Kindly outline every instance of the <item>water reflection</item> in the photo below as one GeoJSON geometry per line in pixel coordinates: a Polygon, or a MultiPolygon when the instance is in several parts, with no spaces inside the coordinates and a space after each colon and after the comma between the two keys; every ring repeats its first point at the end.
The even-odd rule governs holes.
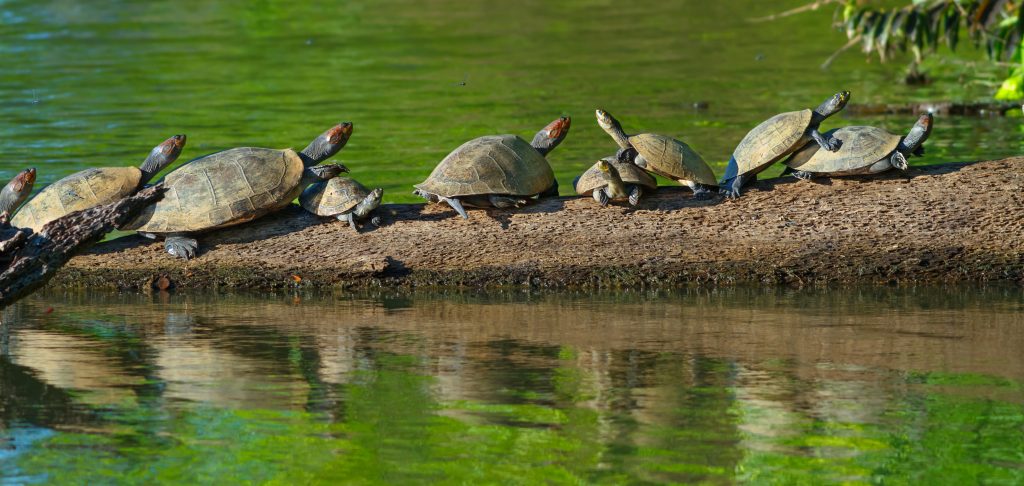
{"type": "Polygon", "coordinates": [[[119,470],[138,474],[139,482],[234,477],[258,481],[357,477],[372,482],[507,480],[513,482],[731,482],[737,479],[857,480],[962,474],[966,481],[986,477],[1018,479],[1024,464],[1014,451],[1024,447],[1024,360],[1019,353],[1024,336],[1020,288],[870,289],[811,291],[744,289],[605,294],[536,294],[528,292],[354,295],[141,295],[78,293],[37,295],[4,314],[6,347],[0,361],[0,443],[22,443],[19,454],[0,455],[2,470],[23,479],[100,478],[119,470]],[[892,465],[895,458],[918,467],[892,465]]]}

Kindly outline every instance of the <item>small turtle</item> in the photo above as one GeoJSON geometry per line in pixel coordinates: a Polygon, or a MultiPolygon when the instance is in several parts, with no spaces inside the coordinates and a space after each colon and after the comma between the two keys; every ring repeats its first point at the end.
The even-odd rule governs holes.
{"type": "Polygon", "coordinates": [[[558,188],[553,171],[545,157],[552,150],[559,145],[568,133],[571,123],[570,117],[560,117],[538,132],[530,143],[515,135],[484,136],[466,142],[443,159],[424,182],[417,184],[414,193],[432,202],[446,202],[463,218],[468,219],[468,215],[463,206],[507,208],[517,208],[527,203],[525,198],[536,196],[558,196],[558,188]]]}
{"type": "Polygon", "coordinates": [[[171,255],[187,259],[193,258],[199,244],[192,236],[198,233],[248,222],[289,205],[308,185],[321,180],[328,180],[349,169],[340,164],[317,165],[337,153],[346,143],[352,133],[352,124],[347,122],[335,126],[321,134],[299,153],[291,149],[282,150],[250,147],[235,148],[197,158],[183,165],[165,176],[162,181],[166,188],[164,196],[160,201],[145,208],[139,216],[121,229],[138,231],[142,235],[150,238],[165,237],[165,248],[171,255]]]}
{"type": "Polygon", "coordinates": [[[831,136],[843,142],[841,148],[837,152],[822,151],[816,143],[810,143],[796,153],[784,163],[788,166],[786,171],[801,179],[808,180],[818,175],[837,176],[871,174],[883,172],[894,167],[904,171],[908,168],[907,157],[924,154],[923,143],[931,133],[933,117],[930,113],[920,117],[905,138],[880,128],[867,126],[853,126],[836,129],[826,132],[824,136],[831,136]]]}
{"type": "Polygon", "coordinates": [[[154,147],[140,167],[108,167],[87,169],[68,176],[46,187],[21,208],[11,222],[13,226],[31,228],[37,232],[47,223],[75,211],[84,210],[118,201],[132,194],[142,187],[158,173],[178,158],[186,142],[186,135],[175,135],[154,147]]]}
{"type": "Polygon", "coordinates": [[[817,130],[821,123],[830,116],[842,110],[850,99],[850,92],[841,90],[813,110],[808,109],[780,114],[766,120],[747,133],[734,151],[720,184],[722,192],[730,197],[738,197],[741,193],[742,188],[756,180],[756,175],[775,162],[780,160],[813,140],[822,148],[834,152],[840,148],[841,142],[834,138],[824,136],[817,130]]]}
{"type": "Polygon", "coordinates": [[[601,206],[607,206],[610,201],[628,199],[630,205],[638,205],[645,187],[652,191],[656,189],[657,185],[654,178],[634,164],[619,162],[610,157],[597,161],[597,162],[574,181],[575,190],[580,196],[592,195],[601,206]]]}
{"type": "Polygon", "coordinates": [[[27,199],[31,192],[36,178],[36,168],[30,168],[20,171],[0,192],[0,215],[7,215],[3,218],[9,218],[12,213],[27,199]]]}
{"type": "MultiPolygon", "coordinates": [[[[384,189],[376,188],[371,191],[361,184],[353,179],[345,177],[337,177],[326,182],[318,182],[306,188],[299,199],[302,206],[308,211],[319,216],[336,217],[339,221],[348,222],[352,229],[358,231],[357,223],[364,220],[380,205],[384,189]]],[[[373,225],[379,225],[379,218],[374,217],[373,225]]]]}
{"type": "Polygon", "coordinates": [[[617,119],[605,111],[597,109],[596,116],[599,126],[614,139],[620,148],[617,156],[619,161],[632,162],[641,168],[676,181],[690,188],[695,196],[704,197],[711,194],[710,189],[717,187],[715,174],[702,157],[687,144],[673,138],[657,134],[645,133],[630,136],[626,135],[617,119]]]}

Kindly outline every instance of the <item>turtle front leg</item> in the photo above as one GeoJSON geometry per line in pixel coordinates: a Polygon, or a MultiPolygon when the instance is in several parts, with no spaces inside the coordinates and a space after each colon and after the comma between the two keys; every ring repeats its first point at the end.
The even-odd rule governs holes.
{"type": "Polygon", "coordinates": [[[631,206],[638,206],[641,198],[643,194],[643,190],[642,186],[638,185],[633,185],[629,193],[628,201],[631,206]]]}
{"type": "Polygon", "coordinates": [[[681,180],[683,179],[677,181],[693,190],[693,198],[699,200],[705,200],[711,198],[713,194],[709,187],[691,180],[681,180]]]}
{"type": "Polygon", "coordinates": [[[646,170],[648,166],[648,163],[644,157],[635,151],[635,149],[631,149],[636,154],[632,158],[632,163],[638,167],[646,170]]]}
{"type": "Polygon", "coordinates": [[[600,206],[604,207],[608,205],[610,201],[610,197],[607,192],[605,188],[602,187],[594,190],[592,194],[593,198],[598,202],[600,206]]]}
{"type": "Polygon", "coordinates": [[[903,170],[907,170],[909,166],[906,157],[899,151],[895,151],[890,158],[890,162],[892,166],[898,169],[903,170]]]}
{"type": "Polygon", "coordinates": [[[516,209],[528,203],[525,199],[498,195],[489,195],[488,200],[493,207],[503,209],[516,209]]]}
{"type": "Polygon", "coordinates": [[[198,244],[197,240],[181,234],[175,234],[166,236],[164,247],[170,255],[187,260],[194,258],[198,248],[198,244]]]}
{"type": "Polygon", "coordinates": [[[340,214],[336,216],[336,220],[337,219],[342,222],[347,222],[353,230],[357,232],[359,231],[352,213],[346,213],[344,214],[340,214]]]}
{"type": "Polygon", "coordinates": [[[819,132],[816,127],[808,129],[808,135],[824,149],[833,152],[838,151],[842,144],[842,141],[837,138],[830,136],[827,138],[819,132]]]}
{"type": "Polygon", "coordinates": [[[793,176],[801,180],[807,181],[811,180],[814,176],[814,174],[810,172],[797,170],[793,170],[789,173],[793,176]]]}
{"type": "Polygon", "coordinates": [[[468,219],[469,217],[466,211],[458,198],[439,197],[439,201],[447,202],[463,219],[468,219]]]}
{"type": "Polygon", "coordinates": [[[616,160],[621,163],[636,163],[635,159],[639,156],[639,155],[636,149],[632,147],[626,148],[620,148],[616,153],[616,160]]]}

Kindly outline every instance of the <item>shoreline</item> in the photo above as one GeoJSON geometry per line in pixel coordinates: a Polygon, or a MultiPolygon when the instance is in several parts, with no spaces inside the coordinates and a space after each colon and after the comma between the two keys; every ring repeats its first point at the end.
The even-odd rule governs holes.
{"type": "Polygon", "coordinates": [[[447,205],[387,204],[377,210],[385,225],[356,234],[344,223],[310,215],[296,205],[250,223],[201,235],[199,257],[187,262],[165,254],[162,243],[131,235],[106,242],[71,260],[49,284],[55,288],[149,289],[162,274],[178,289],[230,288],[267,290],[297,287],[360,289],[415,287],[470,287],[523,286],[553,288],[661,288],[745,284],[811,286],[825,285],[984,282],[1024,282],[1024,157],[1001,160],[913,167],[904,174],[894,171],[868,178],[817,179],[809,183],[781,177],[757,182],[739,200],[712,199],[695,202],[686,188],[666,185],[644,199],[638,208],[619,206],[599,207],[591,198],[563,197],[547,199],[515,211],[470,210],[470,220],[461,220],[447,205]]]}

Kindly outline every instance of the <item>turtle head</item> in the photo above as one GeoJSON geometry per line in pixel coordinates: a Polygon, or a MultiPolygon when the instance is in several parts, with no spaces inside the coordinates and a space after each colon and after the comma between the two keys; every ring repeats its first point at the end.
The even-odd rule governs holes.
{"type": "Polygon", "coordinates": [[[435,203],[439,202],[439,199],[437,195],[428,192],[422,189],[417,188],[413,192],[414,195],[421,197],[428,201],[428,202],[435,203]]]}
{"type": "Polygon", "coordinates": [[[0,192],[0,213],[12,214],[17,207],[27,199],[32,190],[36,177],[36,168],[29,168],[22,171],[11,180],[0,192]]]}
{"type": "Polygon", "coordinates": [[[382,200],[383,192],[383,188],[375,188],[358,204],[353,211],[353,215],[358,219],[363,219],[379,206],[382,200]]]}
{"type": "Polygon", "coordinates": [[[616,144],[622,149],[629,148],[630,144],[627,136],[623,130],[619,121],[607,112],[601,109],[597,109],[595,113],[598,124],[603,130],[615,140],[616,144]]]}
{"type": "Polygon", "coordinates": [[[345,146],[351,135],[353,130],[353,124],[349,122],[343,122],[327,130],[311,142],[301,153],[306,167],[318,164],[328,159],[333,156],[345,146]]]}
{"type": "Polygon", "coordinates": [[[607,112],[601,109],[597,109],[595,113],[597,121],[599,125],[602,129],[606,131],[616,129],[621,130],[621,126],[618,121],[611,115],[607,112]]]}
{"type": "Polygon", "coordinates": [[[567,116],[563,116],[550,123],[536,134],[531,143],[532,146],[545,156],[562,142],[568,133],[571,123],[571,118],[567,116]]]}
{"type": "Polygon", "coordinates": [[[140,167],[143,174],[142,178],[140,182],[140,186],[151,180],[155,175],[175,161],[181,153],[186,143],[186,135],[180,134],[171,137],[152,149],[146,159],[140,167]]]}
{"type": "MultiPolygon", "coordinates": [[[[923,150],[922,145],[930,135],[933,127],[933,116],[930,112],[920,116],[917,121],[908,134],[902,141],[900,150],[906,157],[912,154],[923,155],[923,150]]],[[[899,167],[905,170],[905,167],[899,167]]]]}
{"type": "Polygon", "coordinates": [[[851,97],[850,91],[844,90],[835,94],[816,108],[814,111],[823,117],[828,117],[842,110],[846,106],[851,97]]]}
{"type": "Polygon", "coordinates": [[[610,163],[606,160],[602,159],[597,162],[597,168],[601,173],[605,180],[612,180],[619,177],[619,173],[617,169],[610,163]]]}
{"type": "Polygon", "coordinates": [[[930,135],[932,131],[934,118],[932,113],[925,113],[919,117],[907,138],[910,139],[916,135],[917,135],[916,140],[913,141],[918,145],[924,142],[930,135]]]}

